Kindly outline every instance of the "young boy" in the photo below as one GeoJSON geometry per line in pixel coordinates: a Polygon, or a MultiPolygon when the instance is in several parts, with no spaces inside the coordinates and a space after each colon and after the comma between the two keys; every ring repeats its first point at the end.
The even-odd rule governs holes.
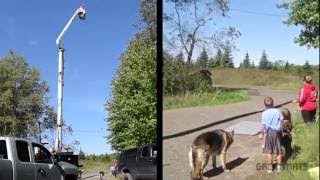
{"type": "Polygon", "coordinates": [[[266,97],[264,100],[264,104],[266,108],[266,109],[262,114],[262,120],[261,118],[262,125],[261,132],[259,136],[260,139],[264,138],[263,151],[264,154],[267,154],[267,172],[271,173],[272,171],[272,161],[273,155],[276,155],[277,165],[277,171],[279,172],[281,169],[282,158],[280,138],[281,138],[281,121],[283,120],[283,116],[281,112],[281,111],[276,108],[273,107],[273,99],[270,97],[266,97]]]}

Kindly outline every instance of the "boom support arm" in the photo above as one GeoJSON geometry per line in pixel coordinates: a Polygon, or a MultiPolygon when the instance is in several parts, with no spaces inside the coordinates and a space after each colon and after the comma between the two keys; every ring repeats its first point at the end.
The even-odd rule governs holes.
{"type": "Polygon", "coordinates": [[[62,45],[62,39],[65,33],[69,28],[74,20],[75,20],[77,15],[78,15],[81,20],[85,20],[85,10],[83,4],[82,6],[81,5],[76,11],[66,25],[56,40],[56,44],[58,47],[59,54],[58,67],[58,101],[57,120],[57,134],[55,142],[55,148],[54,148],[57,153],[62,152],[62,109],[63,95],[64,75],[64,49],[62,45]]]}

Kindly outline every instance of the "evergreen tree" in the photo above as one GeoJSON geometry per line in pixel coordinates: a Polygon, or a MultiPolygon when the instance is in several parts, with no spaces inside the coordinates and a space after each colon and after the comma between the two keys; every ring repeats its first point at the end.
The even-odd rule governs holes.
{"type": "Polygon", "coordinates": [[[270,66],[270,64],[267,58],[267,55],[264,49],[262,55],[262,56],[259,63],[259,69],[268,69],[270,66]]]}
{"type": "Polygon", "coordinates": [[[242,67],[245,68],[250,68],[250,61],[248,53],[248,51],[245,56],[245,59],[243,60],[242,67]]]}
{"type": "Polygon", "coordinates": [[[287,71],[288,69],[289,71],[290,66],[288,61],[286,61],[284,69],[287,71]]]}
{"type": "Polygon", "coordinates": [[[198,56],[197,62],[196,64],[201,68],[207,68],[208,66],[208,59],[209,61],[208,55],[204,47],[203,50],[201,52],[199,58],[198,56]]]}
{"type": "Polygon", "coordinates": [[[222,67],[233,68],[234,68],[233,60],[232,57],[231,53],[231,49],[228,43],[224,48],[224,52],[222,56],[222,67]]]}
{"type": "Polygon", "coordinates": [[[218,48],[217,53],[214,59],[216,66],[218,67],[220,67],[218,66],[223,67],[223,60],[222,55],[223,57],[221,49],[219,49],[218,48]]]}
{"type": "Polygon", "coordinates": [[[216,63],[215,59],[211,57],[208,61],[208,66],[209,68],[213,68],[216,67],[216,63]]]}
{"type": "Polygon", "coordinates": [[[255,69],[253,68],[256,68],[255,65],[254,61],[252,59],[251,68],[255,69]]]}
{"type": "Polygon", "coordinates": [[[303,71],[306,73],[312,73],[312,68],[307,59],[305,63],[302,67],[303,71]]]}

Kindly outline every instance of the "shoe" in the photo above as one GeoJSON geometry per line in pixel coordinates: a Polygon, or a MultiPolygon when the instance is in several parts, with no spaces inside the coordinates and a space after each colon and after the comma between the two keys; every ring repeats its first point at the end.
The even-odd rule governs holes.
{"type": "Polygon", "coordinates": [[[276,170],[277,173],[280,173],[281,171],[281,165],[277,165],[276,170]]]}
{"type": "Polygon", "coordinates": [[[268,165],[267,166],[267,173],[272,173],[272,164],[268,165]]]}

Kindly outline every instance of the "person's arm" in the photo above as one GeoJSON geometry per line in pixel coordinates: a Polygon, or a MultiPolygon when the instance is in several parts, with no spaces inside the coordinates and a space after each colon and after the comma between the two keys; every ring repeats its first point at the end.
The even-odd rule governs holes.
{"type": "Polygon", "coordinates": [[[259,139],[262,139],[264,137],[265,129],[266,128],[265,124],[262,124],[259,136],[259,139]]]}
{"type": "Polygon", "coordinates": [[[262,139],[263,138],[266,127],[266,124],[265,115],[266,114],[262,113],[261,120],[261,125],[262,123],[259,135],[259,138],[262,139]]]}
{"type": "Polygon", "coordinates": [[[306,101],[306,97],[307,99],[306,95],[306,91],[303,87],[300,91],[299,96],[299,105],[300,107],[303,106],[303,105],[306,101]]]}

